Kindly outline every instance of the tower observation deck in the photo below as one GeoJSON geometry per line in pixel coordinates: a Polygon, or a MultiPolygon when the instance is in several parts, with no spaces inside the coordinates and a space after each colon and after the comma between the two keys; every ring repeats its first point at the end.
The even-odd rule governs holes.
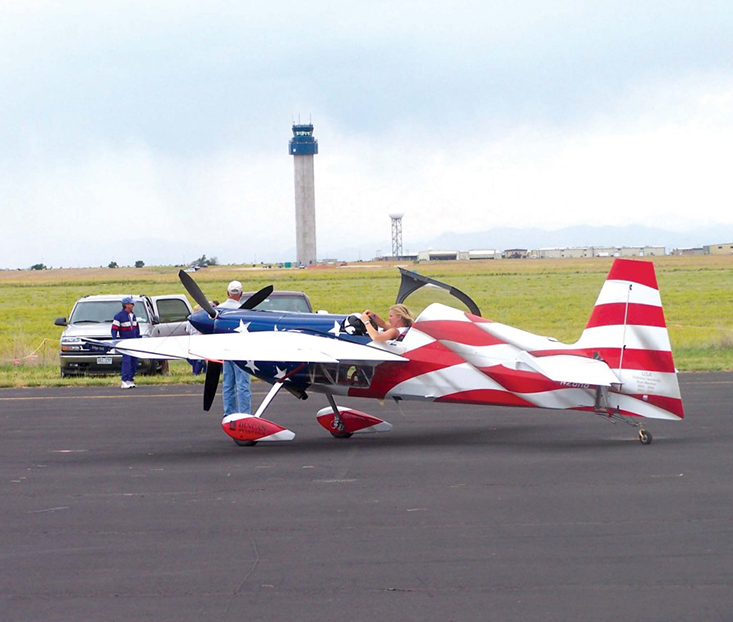
{"type": "Polygon", "coordinates": [[[314,173],[314,155],[318,154],[318,142],[313,136],[314,125],[310,124],[293,124],[292,129],[293,135],[289,143],[289,152],[294,158],[295,209],[296,213],[296,253],[298,263],[305,265],[315,264],[317,260],[316,247],[315,202],[314,173]]]}

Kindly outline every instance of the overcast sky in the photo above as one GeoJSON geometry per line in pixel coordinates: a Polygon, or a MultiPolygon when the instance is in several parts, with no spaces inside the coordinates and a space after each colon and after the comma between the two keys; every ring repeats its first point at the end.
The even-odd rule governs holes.
{"type": "Polygon", "coordinates": [[[390,251],[390,212],[402,212],[406,248],[446,231],[480,231],[498,227],[644,224],[678,231],[701,225],[733,224],[733,9],[730,1],[648,0],[415,1],[329,2],[155,1],[0,0],[0,267],[105,265],[110,262],[180,263],[205,253],[227,263],[295,258],[293,164],[287,150],[293,120],[313,121],[320,148],[315,173],[319,257],[347,247],[390,251]]]}

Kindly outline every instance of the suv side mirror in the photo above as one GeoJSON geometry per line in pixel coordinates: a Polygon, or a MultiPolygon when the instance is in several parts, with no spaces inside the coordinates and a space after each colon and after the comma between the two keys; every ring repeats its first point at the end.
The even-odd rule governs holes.
{"type": "Polygon", "coordinates": [[[159,316],[155,314],[152,314],[151,319],[151,321],[152,325],[156,325],[161,323],[159,316]]]}
{"type": "Polygon", "coordinates": [[[57,326],[63,326],[63,327],[67,326],[67,321],[65,317],[59,317],[55,319],[54,324],[57,326]]]}

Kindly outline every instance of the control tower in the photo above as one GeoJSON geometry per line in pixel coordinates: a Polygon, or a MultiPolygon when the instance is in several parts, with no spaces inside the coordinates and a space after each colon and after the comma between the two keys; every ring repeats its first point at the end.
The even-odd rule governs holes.
{"type": "Polygon", "coordinates": [[[296,246],[297,262],[306,266],[315,264],[317,260],[316,247],[315,201],[314,174],[314,157],[318,152],[318,142],[313,136],[314,125],[310,124],[292,124],[293,137],[289,143],[289,153],[294,156],[295,211],[296,215],[296,246]]]}

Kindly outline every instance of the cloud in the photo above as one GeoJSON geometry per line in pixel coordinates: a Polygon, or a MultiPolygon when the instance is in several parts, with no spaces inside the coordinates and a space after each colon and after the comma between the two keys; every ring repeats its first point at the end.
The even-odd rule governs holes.
{"type": "Polygon", "coordinates": [[[0,266],[31,265],[43,251],[45,264],[80,265],[103,263],[110,245],[144,238],[180,260],[185,253],[217,255],[224,261],[291,258],[294,244],[292,162],[286,150],[291,118],[312,118],[322,150],[316,158],[316,191],[319,255],[347,246],[363,248],[365,255],[390,248],[389,212],[403,211],[405,246],[450,230],[461,232],[502,226],[555,228],[575,224],[643,224],[681,229],[700,223],[731,222],[731,191],[725,181],[733,142],[731,48],[727,3],[711,2],[697,8],[682,2],[532,1],[515,4],[425,2],[418,13],[410,2],[378,2],[360,10],[323,1],[262,5],[233,2],[56,2],[34,0],[0,6],[0,81],[13,86],[0,92],[0,202],[11,226],[0,235],[0,266]]]}
{"type": "MultiPolygon", "coordinates": [[[[599,112],[591,122],[573,132],[554,126],[509,127],[501,137],[486,142],[472,132],[454,135],[447,129],[406,126],[385,136],[347,130],[327,119],[315,124],[321,152],[316,158],[316,201],[319,254],[358,243],[366,250],[389,249],[390,212],[404,212],[404,242],[429,239],[446,231],[461,232],[527,226],[555,229],[578,224],[621,225],[632,223],[678,230],[697,225],[733,222],[727,166],[733,158],[733,83],[724,76],[713,76],[703,81],[637,86],[615,105],[599,112]]],[[[14,207],[9,221],[20,232],[33,223],[33,236],[5,241],[5,265],[13,257],[24,257],[20,265],[35,263],[41,250],[49,263],[67,265],[106,263],[103,258],[84,255],[85,241],[108,240],[112,247],[139,238],[160,238],[191,249],[191,255],[217,255],[223,262],[288,259],[294,245],[292,162],[285,145],[287,124],[277,145],[257,153],[245,147],[195,155],[172,156],[138,140],[120,144],[88,143],[74,158],[58,161],[37,136],[19,162],[3,162],[7,171],[0,192],[14,207]]]]}

